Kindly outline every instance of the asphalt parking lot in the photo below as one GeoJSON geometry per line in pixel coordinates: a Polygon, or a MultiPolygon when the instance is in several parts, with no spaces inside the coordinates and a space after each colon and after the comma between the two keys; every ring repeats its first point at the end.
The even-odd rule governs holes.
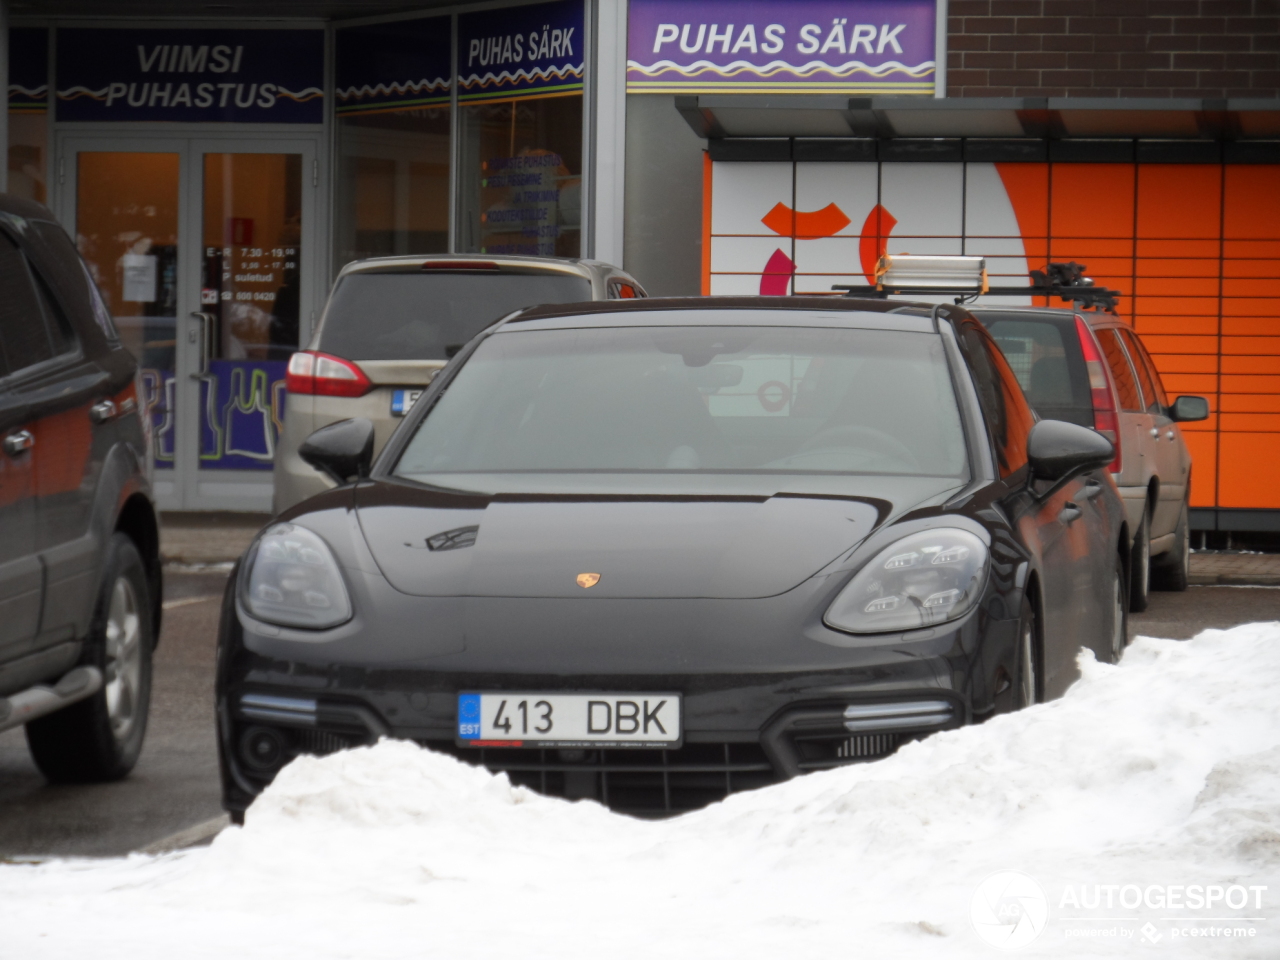
{"type": "MultiPolygon", "coordinates": [[[[51,786],[45,782],[29,758],[22,729],[0,734],[0,857],[113,856],[139,850],[220,816],[212,695],[217,618],[225,574],[214,572],[177,572],[171,569],[166,576],[166,608],[161,641],[155,657],[153,705],[146,744],[139,764],[130,777],[120,783],[82,786],[51,786]]],[[[1280,587],[1192,586],[1183,594],[1154,593],[1147,613],[1131,616],[1131,633],[1185,639],[1206,628],[1280,618],[1280,587]]]]}

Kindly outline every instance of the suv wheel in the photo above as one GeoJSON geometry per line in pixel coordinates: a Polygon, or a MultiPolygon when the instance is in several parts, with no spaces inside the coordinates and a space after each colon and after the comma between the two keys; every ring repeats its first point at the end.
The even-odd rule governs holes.
{"type": "Polygon", "coordinates": [[[1166,591],[1186,591],[1188,583],[1190,552],[1189,511],[1188,503],[1183,502],[1178,523],[1175,530],[1175,540],[1171,549],[1153,560],[1152,583],[1155,589],[1166,591]]]}
{"type": "Polygon", "coordinates": [[[126,776],[138,761],[147,725],[151,682],[151,655],[154,642],[148,581],[142,560],[133,542],[123,533],[115,533],[109,542],[95,612],[80,665],[93,665],[103,672],[104,686],[93,696],[26,725],[28,745],[35,763],[48,779],[55,782],[111,781],[126,776]]]}
{"type": "Polygon", "coordinates": [[[1150,541],[1150,507],[1144,507],[1144,513],[1133,543],[1130,562],[1129,610],[1133,612],[1141,612],[1146,610],[1148,605],[1151,574],[1150,541]]]}

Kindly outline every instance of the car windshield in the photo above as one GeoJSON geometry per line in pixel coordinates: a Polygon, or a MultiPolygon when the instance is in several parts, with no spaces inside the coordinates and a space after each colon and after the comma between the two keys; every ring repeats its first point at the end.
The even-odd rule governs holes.
{"type": "Polygon", "coordinates": [[[449,475],[512,472],[871,474],[960,477],[966,469],[966,447],[942,341],[936,334],[840,328],[691,326],[502,331],[482,342],[417,429],[397,463],[395,474],[421,482],[449,486],[449,475]]]}
{"type": "Polygon", "coordinates": [[[588,278],[560,273],[506,273],[476,271],[469,273],[418,273],[356,272],[343,278],[333,293],[325,312],[318,350],[351,360],[444,360],[484,328],[520,307],[587,301],[593,297],[588,278]]]}

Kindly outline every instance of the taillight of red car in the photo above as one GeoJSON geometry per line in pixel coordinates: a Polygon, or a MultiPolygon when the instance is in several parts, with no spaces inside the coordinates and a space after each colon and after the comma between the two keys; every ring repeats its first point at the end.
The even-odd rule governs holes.
{"type": "Polygon", "coordinates": [[[1122,454],[1117,406],[1115,396],[1099,343],[1085,319],[1077,314],[1075,319],[1079,338],[1089,377],[1094,419],[1094,429],[1112,442],[1115,450],[1115,457],[1109,467],[1111,473],[1120,473],[1122,469],[1122,454]]]}
{"type": "Polygon", "coordinates": [[[290,359],[286,374],[286,385],[288,392],[297,394],[344,397],[359,397],[368,392],[372,385],[368,378],[357,365],[341,358],[314,351],[298,351],[290,359]]]}

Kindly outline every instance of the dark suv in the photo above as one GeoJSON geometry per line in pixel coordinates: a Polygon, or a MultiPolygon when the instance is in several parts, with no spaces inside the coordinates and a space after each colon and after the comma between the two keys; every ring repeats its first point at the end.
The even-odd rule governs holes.
{"type": "Polygon", "coordinates": [[[139,413],[136,360],[121,345],[106,307],[73,243],[46,208],[34,203],[0,195],[0,732],[25,723],[29,749],[42,772],[54,781],[110,780],[125,776],[137,761],[145,734],[151,685],[151,655],[159,632],[161,588],[157,519],[148,474],[148,432],[139,413]]]}

